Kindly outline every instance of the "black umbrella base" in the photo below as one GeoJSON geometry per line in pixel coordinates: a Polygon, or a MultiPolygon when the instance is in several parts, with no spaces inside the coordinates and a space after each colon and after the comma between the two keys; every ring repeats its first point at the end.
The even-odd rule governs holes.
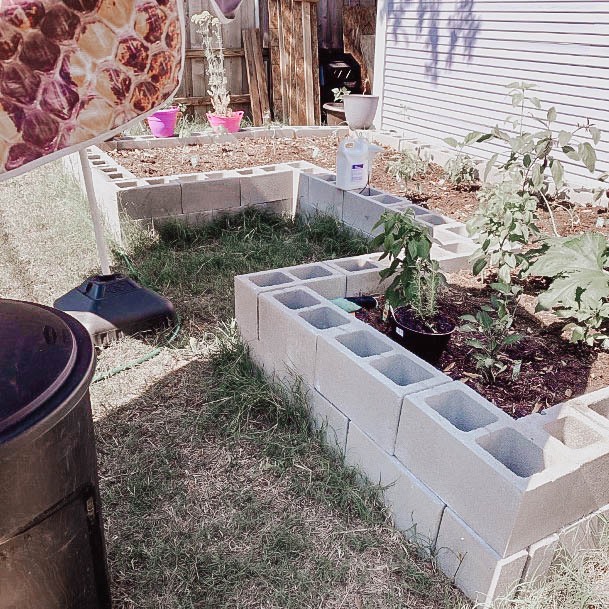
{"type": "Polygon", "coordinates": [[[177,317],[171,301],[153,291],[141,286],[130,278],[120,274],[98,275],[89,278],[79,286],[54,301],[54,307],[71,315],[83,324],[91,336],[95,345],[101,346],[109,344],[124,335],[130,335],[171,326],[177,317]]]}

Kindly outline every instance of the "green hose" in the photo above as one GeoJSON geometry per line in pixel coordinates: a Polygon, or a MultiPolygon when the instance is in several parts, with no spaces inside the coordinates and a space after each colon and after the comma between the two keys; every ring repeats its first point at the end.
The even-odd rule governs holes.
{"type": "MultiPolygon", "coordinates": [[[[179,314],[176,317],[176,323],[170,335],[164,344],[151,350],[146,354],[136,359],[111,369],[105,372],[96,374],[92,379],[92,383],[100,382],[108,379],[137,366],[156,357],[176,339],[181,330],[181,320],[179,314]]],[[[119,251],[118,255],[122,258],[132,274],[139,277],[139,274],[133,264],[129,257],[125,252],[119,251]]],[[[139,282],[146,287],[144,282],[139,282]]]]}

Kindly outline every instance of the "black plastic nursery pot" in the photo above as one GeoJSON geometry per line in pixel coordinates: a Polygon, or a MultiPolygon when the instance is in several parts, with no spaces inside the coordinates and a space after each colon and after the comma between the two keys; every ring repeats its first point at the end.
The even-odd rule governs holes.
{"type": "Polygon", "coordinates": [[[455,328],[455,323],[445,318],[440,318],[438,324],[439,332],[428,332],[422,329],[412,327],[409,323],[411,316],[408,309],[403,307],[391,311],[389,318],[391,329],[391,338],[429,363],[436,365],[448,345],[455,328]]]}

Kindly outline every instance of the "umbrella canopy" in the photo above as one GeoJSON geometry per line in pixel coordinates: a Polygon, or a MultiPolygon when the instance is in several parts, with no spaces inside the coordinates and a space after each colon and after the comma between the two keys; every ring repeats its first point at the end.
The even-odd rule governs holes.
{"type": "Polygon", "coordinates": [[[184,20],[181,0],[11,0],[0,0],[0,180],[22,173],[37,165],[109,138],[152,112],[173,95],[180,82],[184,52],[184,20]]]}

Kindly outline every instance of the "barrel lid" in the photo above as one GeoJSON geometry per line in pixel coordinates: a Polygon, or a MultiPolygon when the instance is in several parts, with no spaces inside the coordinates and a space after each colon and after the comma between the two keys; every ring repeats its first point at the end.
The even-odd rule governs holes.
{"type": "Polygon", "coordinates": [[[77,343],[73,332],[63,319],[50,308],[32,303],[0,299],[0,432],[22,421],[42,405],[57,392],[69,376],[75,364],[77,352],[77,343]]]}

